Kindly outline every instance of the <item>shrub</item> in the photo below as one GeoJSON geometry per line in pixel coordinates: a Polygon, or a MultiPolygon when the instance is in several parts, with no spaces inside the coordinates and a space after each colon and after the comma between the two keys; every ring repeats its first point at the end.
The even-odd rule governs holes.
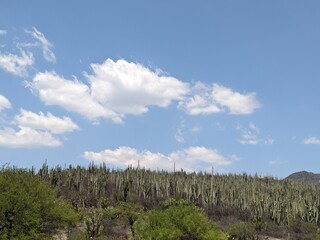
{"type": "Polygon", "coordinates": [[[254,238],[256,234],[254,227],[251,223],[243,222],[240,222],[230,225],[227,232],[228,232],[229,238],[231,240],[245,240],[254,239],[254,238]]]}
{"type": "Polygon", "coordinates": [[[23,170],[15,169],[2,169],[0,172],[0,187],[1,191],[0,198],[0,239],[42,239],[46,236],[52,235],[56,229],[72,225],[74,223],[78,220],[77,214],[66,204],[57,198],[57,192],[53,189],[45,182],[41,180],[37,177],[23,170]]]}
{"type": "Polygon", "coordinates": [[[186,239],[203,240],[207,239],[226,240],[227,238],[225,234],[217,228],[215,224],[208,220],[204,213],[201,209],[194,206],[182,204],[174,204],[163,210],[152,210],[142,217],[141,217],[135,222],[134,226],[135,237],[138,239],[155,239],[153,240],[162,239],[186,239]]]}

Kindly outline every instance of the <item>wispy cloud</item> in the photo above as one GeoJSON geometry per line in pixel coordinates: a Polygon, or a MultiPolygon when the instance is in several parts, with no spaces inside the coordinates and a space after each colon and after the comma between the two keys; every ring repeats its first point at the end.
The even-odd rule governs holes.
{"type": "Polygon", "coordinates": [[[91,64],[93,71],[93,75],[86,75],[90,82],[92,97],[108,108],[113,110],[116,112],[126,114],[133,114],[135,115],[144,113],[148,111],[148,106],[168,107],[172,101],[181,99],[188,91],[188,84],[185,83],[173,77],[163,75],[158,71],[153,71],[140,64],[131,62],[121,59],[115,62],[108,58],[103,64],[91,64]]]}
{"type": "Polygon", "coordinates": [[[236,129],[242,133],[241,139],[238,141],[242,144],[247,145],[255,145],[259,144],[264,145],[271,145],[274,143],[274,139],[270,138],[271,137],[265,138],[266,139],[260,137],[260,131],[253,123],[249,123],[249,128],[245,128],[245,127],[239,125],[236,129]]]}
{"type": "Polygon", "coordinates": [[[11,108],[11,104],[9,100],[7,98],[0,94],[0,112],[5,109],[7,109],[11,108]]]}
{"type": "Polygon", "coordinates": [[[74,80],[69,80],[62,77],[53,72],[39,72],[29,84],[29,86],[32,90],[39,95],[40,99],[47,105],[57,105],[67,110],[78,113],[93,121],[97,121],[101,118],[111,119],[117,123],[121,123],[127,114],[136,115],[145,113],[149,110],[149,106],[157,106],[163,108],[168,107],[172,101],[179,100],[188,92],[188,84],[182,82],[175,78],[167,76],[163,76],[145,67],[140,64],[119,60],[115,62],[108,58],[103,64],[91,64],[93,72],[91,75],[85,74],[89,81],[89,86],[76,79],[74,80]]]}
{"type": "Polygon", "coordinates": [[[278,165],[283,165],[288,163],[288,161],[284,161],[279,159],[278,157],[276,160],[273,160],[269,161],[269,165],[273,165],[271,166],[278,165]]]}
{"type": "Polygon", "coordinates": [[[181,143],[185,142],[184,132],[185,126],[185,121],[182,120],[180,123],[180,124],[177,129],[175,134],[175,138],[177,142],[181,143]]]}
{"type": "Polygon", "coordinates": [[[210,114],[222,112],[227,111],[231,114],[238,115],[251,114],[262,105],[259,102],[256,98],[256,93],[250,93],[242,94],[231,89],[218,84],[209,85],[201,82],[196,82],[191,89],[191,93],[180,102],[178,107],[186,112],[191,115],[210,114]]]}
{"type": "Polygon", "coordinates": [[[187,113],[191,115],[205,115],[210,114],[217,113],[222,111],[218,105],[214,100],[211,93],[212,89],[210,86],[205,84],[201,82],[196,82],[192,88],[191,89],[191,94],[182,101],[179,102],[178,108],[183,110],[187,113]]]}
{"type": "Polygon", "coordinates": [[[199,133],[201,131],[202,127],[198,125],[196,125],[194,126],[190,129],[190,132],[193,134],[199,133]]]}
{"type": "Polygon", "coordinates": [[[53,46],[53,44],[47,39],[43,33],[39,31],[34,27],[33,26],[32,30],[25,30],[25,32],[31,35],[37,42],[41,47],[43,52],[43,55],[44,59],[50,62],[55,63],[56,61],[56,57],[52,50],[53,46]]]}
{"type": "Polygon", "coordinates": [[[0,68],[1,68],[8,72],[18,76],[26,76],[28,68],[34,64],[34,60],[33,55],[31,52],[26,52],[22,50],[21,49],[20,54],[21,55],[11,54],[4,54],[0,53],[0,68]]]}
{"type": "MultiPolygon", "coordinates": [[[[11,51],[5,53],[0,51],[0,68],[1,68],[15,75],[20,76],[27,76],[28,68],[34,64],[35,62],[33,54],[32,48],[36,48],[38,47],[42,49],[44,60],[48,61],[53,63],[57,61],[55,55],[52,50],[53,45],[44,35],[44,34],[39,31],[34,27],[30,30],[25,30],[25,33],[31,35],[34,40],[33,42],[17,42],[16,38],[11,41],[15,44],[14,48],[14,53],[11,51]]],[[[0,36],[8,33],[4,30],[0,30],[0,36]]],[[[2,49],[6,45],[1,45],[2,49]]]]}
{"type": "Polygon", "coordinates": [[[305,139],[304,138],[303,144],[310,145],[319,145],[320,143],[320,139],[316,137],[309,137],[305,139]]]}
{"type": "Polygon", "coordinates": [[[213,166],[217,167],[230,165],[237,158],[234,156],[227,158],[219,154],[217,150],[203,147],[193,147],[173,152],[167,155],[160,153],[154,153],[147,150],[139,151],[136,149],[128,147],[120,147],[114,150],[109,149],[99,152],[92,152],[88,151],[83,154],[85,159],[99,163],[106,163],[111,165],[114,167],[119,167],[123,168],[129,165],[138,166],[138,162],[143,167],[153,169],[162,169],[172,171],[175,163],[176,169],[180,169],[181,168],[187,171],[198,171],[209,170],[213,166]]]}

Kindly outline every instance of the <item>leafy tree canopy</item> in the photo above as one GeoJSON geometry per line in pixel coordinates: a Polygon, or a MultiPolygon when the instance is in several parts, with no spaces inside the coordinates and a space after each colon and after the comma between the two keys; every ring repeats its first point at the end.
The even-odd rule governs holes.
{"type": "Polygon", "coordinates": [[[53,189],[45,182],[27,171],[19,169],[14,169],[4,168],[0,170],[0,239],[43,239],[45,235],[53,234],[56,229],[68,226],[76,222],[79,216],[66,204],[61,200],[57,199],[57,192],[53,189]]]}

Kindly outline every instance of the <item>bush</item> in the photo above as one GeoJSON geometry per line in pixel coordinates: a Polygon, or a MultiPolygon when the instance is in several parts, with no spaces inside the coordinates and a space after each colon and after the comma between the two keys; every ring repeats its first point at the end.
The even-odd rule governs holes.
{"type": "Polygon", "coordinates": [[[207,239],[226,240],[227,238],[225,234],[217,228],[215,224],[209,221],[202,210],[194,206],[182,204],[174,204],[163,210],[152,210],[144,216],[139,218],[133,225],[136,239],[151,239],[155,240],[160,239],[186,239],[203,240],[207,239]]]}
{"type": "Polygon", "coordinates": [[[77,214],[65,203],[57,199],[57,192],[53,189],[45,182],[41,180],[37,177],[23,170],[13,169],[2,169],[0,172],[0,187],[1,191],[0,198],[0,239],[42,239],[46,236],[52,235],[56,229],[69,226],[76,222],[78,218],[77,214]]]}
{"type": "Polygon", "coordinates": [[[251,223],[241,222],[240,222],[230,225],[227,232],[228,232],[229,238],[231,240],[245,240],[254,239],[256,234],[254,227],[251,223]]]}

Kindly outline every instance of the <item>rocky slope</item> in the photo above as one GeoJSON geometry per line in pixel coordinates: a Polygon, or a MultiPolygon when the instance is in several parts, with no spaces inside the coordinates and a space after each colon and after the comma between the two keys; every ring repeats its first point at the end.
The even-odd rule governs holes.
{"type": "Polygon", "coordinates": [[[311,172],[303,171],[299,172],[297,172],[290,175],[289,175],[286,179],[292,180],[300,183],[316,185],[320,185],[320,174],[316,174],[311,172]]]}

